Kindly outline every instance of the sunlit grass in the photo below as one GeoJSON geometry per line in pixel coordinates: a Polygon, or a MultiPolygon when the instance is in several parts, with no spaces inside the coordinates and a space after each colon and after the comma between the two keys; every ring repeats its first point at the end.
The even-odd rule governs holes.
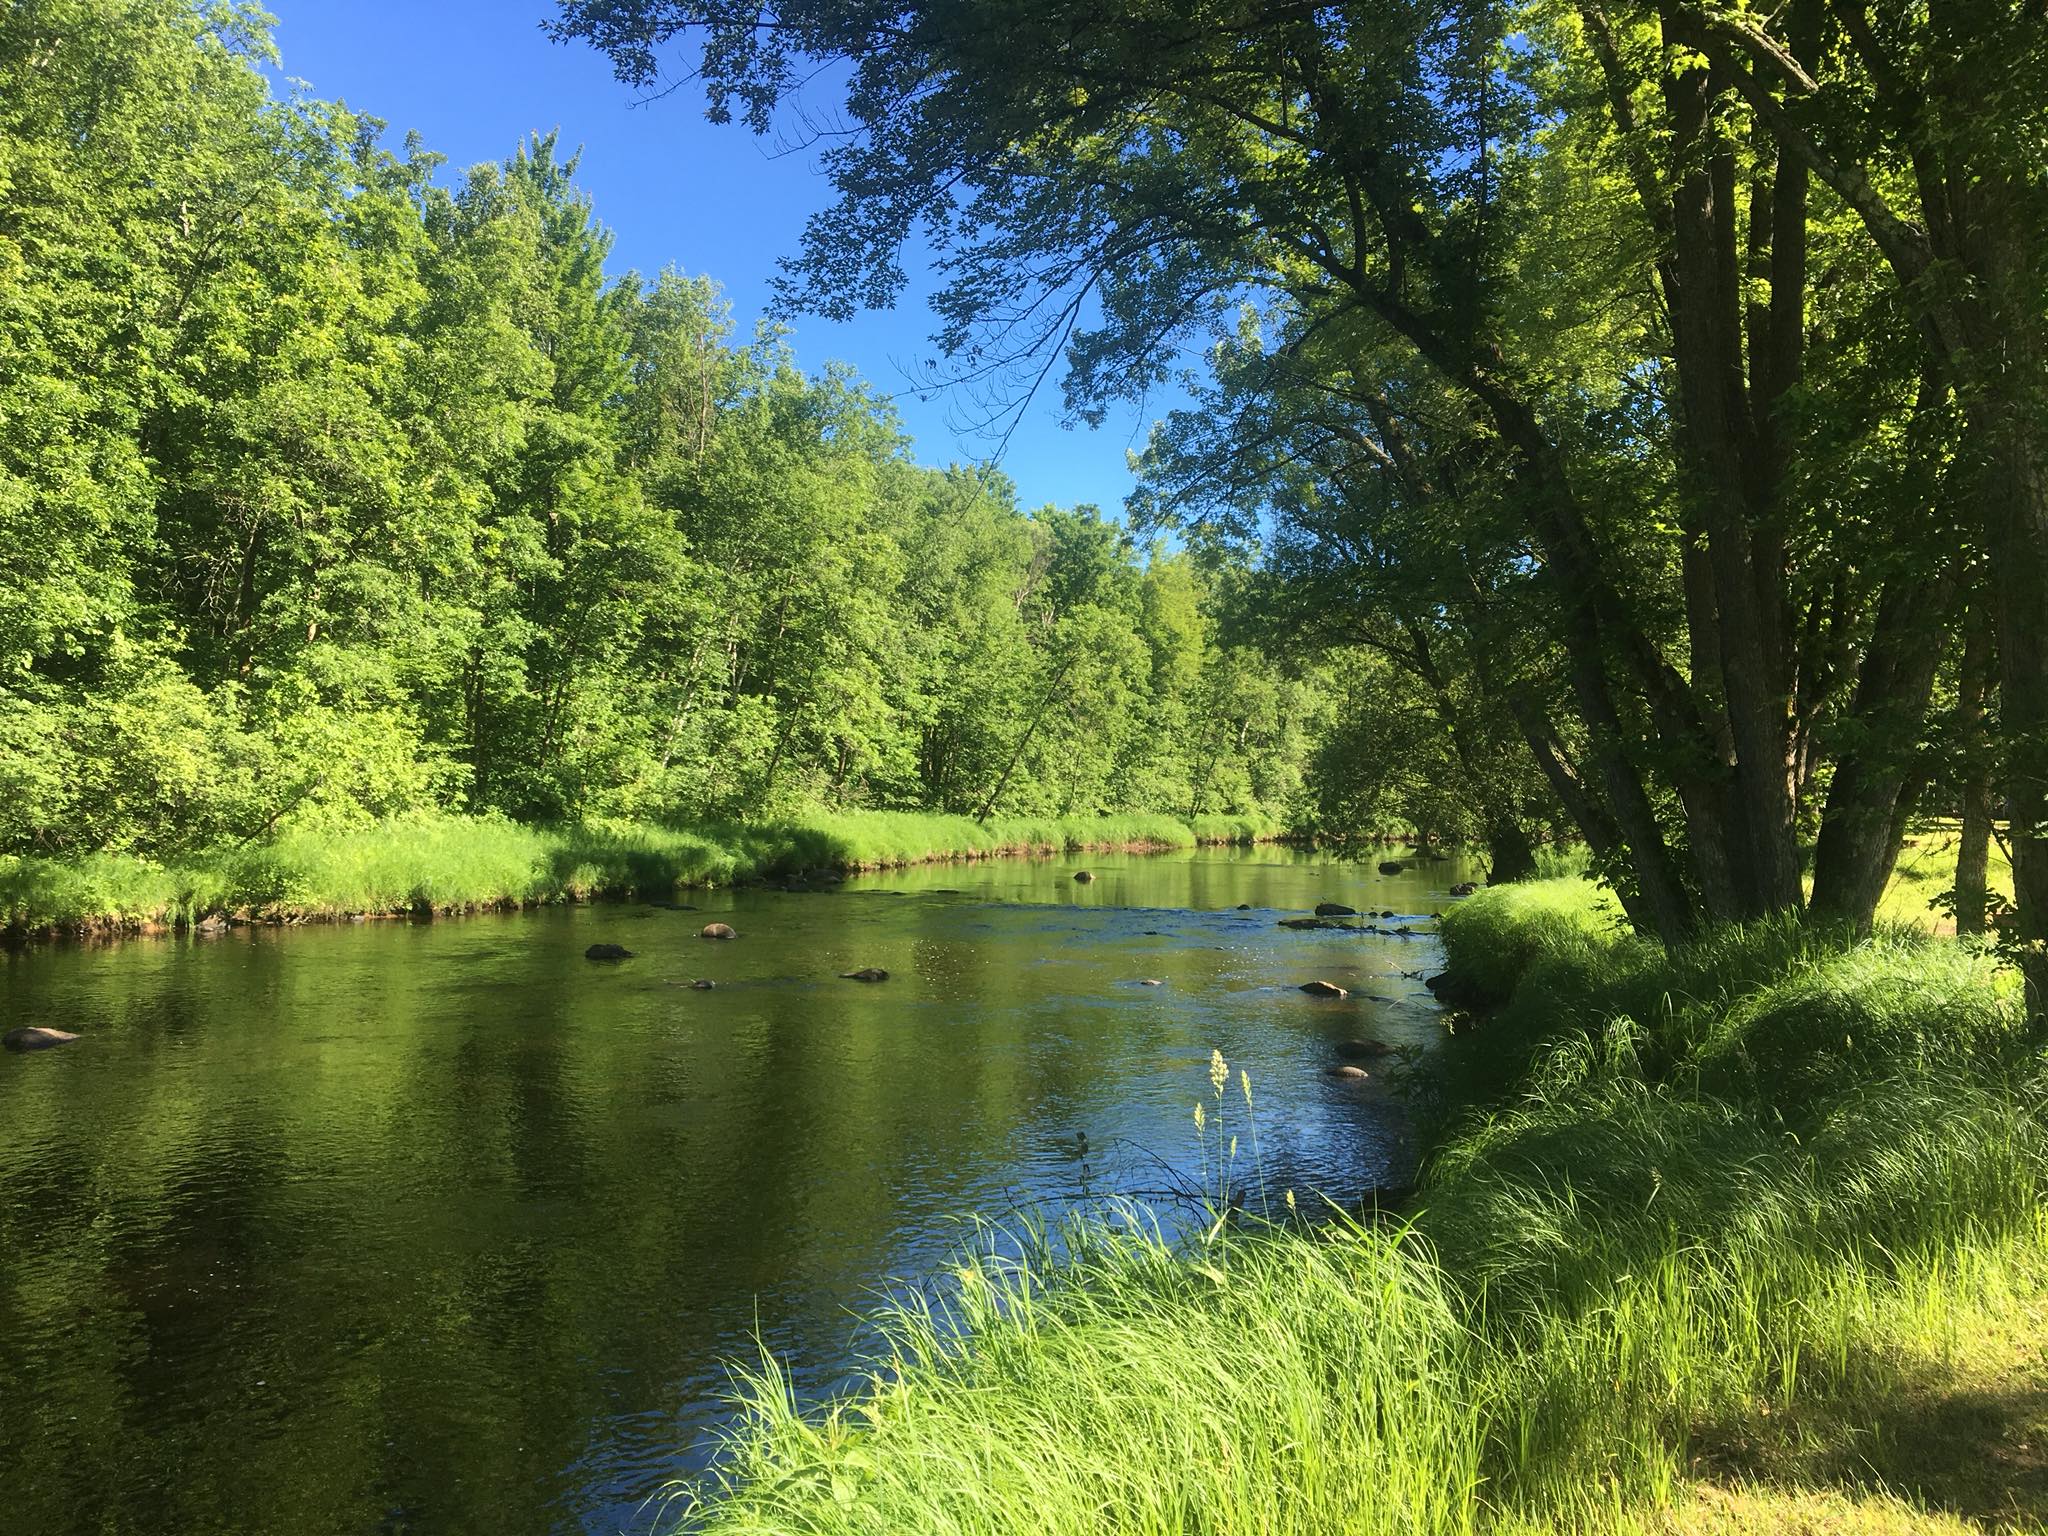
{"type": "Polygon", "coordinates": [[[2019,1361],[2048,1297],[2048,1086],[2010,985],[1974,950],[1902,932],[1867,941],[1781,923],[1729,931],[1673,956],[1623,933],[1591,890],[1576,882],[1486,891],[1446,921],[1453,966],[1479,968],[1506,1006],[1458,1035],[1452,1056],[1495,1058],[1487,1072],[1452,1070],[1450,1083],[1491,1083],[1490,1098],[1456,1105],[1405,1226],[1225,1219],[1240,1117],[1221,1057],[1191,1094],[1217,1221],[1175,1245],[1117,1211],[967,1257],[939,1296],[887,1316],[890,1350],[863,1391],[807,1413],[772,1359],[745,1375],[741,1418],[717,1476],[671,1513],[706,1532],[1494,1532],[1755,1529],[1849,1510],[1911,1522],[1916,1477],[1937,1497],[1955,1466],[1987,1464],[1971,1420],[1902,1432],[1901,1408],[1938,1377],[2019,1361]],[[1893,1483],[1815,1492],[1769,1482],[1882,1463],[1893,1483]]]}
{"type": "Polygon", "coordinates": [[[932,814],[875,812],[811,817],[764,824],[731,823],[679,828],[616,821],[540,828],[489,817],[428,816],[344,831],[291,831],[272,840],[168,865],[120,854],[65,861],[0,856],[0,926],[27,931],[187,922],[217,911],[267,918],[301,918],[418,910],[450,912],[617,895],[666,896],[679,888],[806,872],[872,869],[937,860],[1004,855],[1055,855],[1086,850],[1187,848],[1198,842],[1248,842],[1279,835],[1279,824],[1251,817],[1206,817],[1195,827],[1169,816],[1132,814],[1059,818],[973,818],[932,814]]]}

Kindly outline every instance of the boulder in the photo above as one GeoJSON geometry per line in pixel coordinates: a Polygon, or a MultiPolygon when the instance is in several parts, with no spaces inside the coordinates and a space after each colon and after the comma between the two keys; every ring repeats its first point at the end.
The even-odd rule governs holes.
{"type": "Polygon", "coordinates": [[[1333,983],[1318,979],[1301,984],[1299,990],[1307,994],[1318,997],[1342,999],[1349,995],[1347,990],[1333,983]]]}
{"type": "Polygon", "coordinates": [[[1352,1065],[1335,1065],[1326,1069],[1325,1075],[1331,1078],[1350,1081],[1361,1081],[1368,1078],[1369,1074],[1365,1069],[1352,1065]]]}
{"type": "Polygon", "coordinates": [[[1380,874],[1385,875],[1395,875],[1403,873],[1406,866],[1401,860],[1386,860],[1379,863],[1377,867],[1380,874]]]}
{"type": "Polygon", "coordinates": [[[870,983],[886,981],[889,975],[887,970],[876,967],[866,967],[840,974],[842,979],[849,979],[870,983]]]}
{"type": "Polygon", "coordinates": [[[1317,916],[1327,917],[1354,916],[1358,915],[1356,910],[1340,903],[1330,902],[1321,902],[1313,909],[1317,916]]]}
{"type": "Polygon", "coordinates": [[[1382,1041],[1367,1039],[1341,1041],[1337,1047],[1338,1054],[1350,1059],[1372,1059],[1386,1056],[1392,1053],[1393,1048],[1382,1041]]]}
{"type": "Polygon", "coordinates": [[[1462,898],[1471,896],[1478,888],[1476,882],[1466,881],[1451,887],[1449,893],[1452,897],[1462,898]]]}
{"type": "Polygon", "coordinates": [[[1092,872],[1084,870],[1075,873],[1073,879],[1078,883],[1091,883],[1095,878],[1092,872]]]}
{"type": "Polygon", "coordinates": [[[1377,915],[1382,919],[1394,919],[1397,915],[1395,911],[1390,909],[1381,911],[1377,915]]]}
{"type": "Polygon", "coordinates": [[[716,940],[731,940],[737,937],[736,930],[722,922],[713,922],[704,926],[700,931],[700,937],[716,940]]]}
{"type": "Polygon", "coordinates": [[[594,961],[617,961],[632,957],[633,952],[618,943],[603,942],[590,945],[585,952],[585,958],[594,961]]]}
{"type": "Polygon", "coordinates": [[[13,1029],[0,1038],[0,1045],[10,1051],[25,1052],[55,1047],[73,1042],[79,1038],[78,1034],[47,1027],[30,1026],[13,1029]]]}

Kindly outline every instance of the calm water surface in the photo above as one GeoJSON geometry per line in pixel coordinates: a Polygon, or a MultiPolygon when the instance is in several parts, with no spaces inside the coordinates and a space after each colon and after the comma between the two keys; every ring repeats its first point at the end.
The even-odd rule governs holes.
{"type": "Polygon", "coordinates": [[[1403,1117],[1380,1072],[1363,1088],[1323,1077],[1347,1037],[1424,1046],[1437,1028],[1419,975],[1438,960],[1434,940],[1281,931],[1275,921],[1325,900],[1426,916],[1468,869],[1436,862],[1399,876],[1283,851],[941,865],[853,882],[830,894],[702,893],[700,915],[619,904],[468,921],[242,930],[212,939],[46,948],[0,959],[0,1028],[49,1023],[86,1036],[62,1050],[0,1057],[0,1533],[640,1532],[656,1528],[649,1496],[704,1464],[735,1359],[758,1333],[812,1393],[840,1385],[861,1343],[856,1319],[892,1280],[929,1276],[967,1237],[962,1215],[1039,1209],[1195,1176],[1192,1109],[1214,1047],[1252,1074],[1268,1179],[1345,1198],[1404,1170],[1403,1117]],[[1354,989],[1347,1002],[1315,1001],[1294,989],[1316,975],[1354,989]],[[637,957],[605,966],[581,955],[596,940],[622,941],[637,957]],[[740,929],[730,944],[695,936],[715,916],[740,929]],[[876,987],[836,978],[867,964],[893,973],[876,987]]]}

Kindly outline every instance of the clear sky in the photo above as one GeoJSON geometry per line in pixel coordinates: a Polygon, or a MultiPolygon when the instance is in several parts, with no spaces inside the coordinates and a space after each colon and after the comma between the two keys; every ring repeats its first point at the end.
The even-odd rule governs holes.
{"type": "MultiPolygon", "coordinates": [[[[715,127],[703,119],[701,98],[684,91],[646,105],[612,78],[607,62],[586,47],[552,44],[538,27],[554,10],[552,0],[269,0],[284,76],[305,81],[315,95],[389,121],[388,145],[396,151],[413,128],[455,168],[506,157],[529,131],[560,130],[564,148],[584,147],[579,179],[616,237],[612,267],[653,272],[668,264],[716,278],[732,302],[739,335],[748,335],[762,310],[777,257],[794,250],[806,217],[829,201],[830,189],[807,154],[781,154],[739,126],[715,127]]],[[[985,460],[999,445],[973,427],[977,402],[957,392],[920,402],[911,391],[935,323],[915,291],[898,309],[842,325],[800,316],[793,340],[805,368],[842,358],[896,402],[924,463],[985,460]]],[[[1014,432],[1001,460],[1025,504],[1093,502],[1116,514],[1132,483],[1125,458],[1166,403],[1116,413],[1099,432],[1061,427],[1057,389],[1050,382],[1014,432]]]]}

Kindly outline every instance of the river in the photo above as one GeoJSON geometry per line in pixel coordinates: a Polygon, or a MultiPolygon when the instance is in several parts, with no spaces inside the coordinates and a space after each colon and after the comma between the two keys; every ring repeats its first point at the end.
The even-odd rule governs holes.
{"type": "Polygon", "coordinates": [[[765,1342],[812,1395],[844,1384],[863,1344],[858,1318],[889,1285],[932,1275],[970,1234],[965,1217],[1059,1208],[1122,1190],[1167,1190],[1200,1178],[1192,1105],[1207,1093],[1211,1049],[1251,1075],[1267,1184],[1347,1198],[1406,1173],[1404,1118],[1381,1061],[1363,1083],[1325,1075],[1352,1037],[1424,1050],[1439,1029],[1420,975],[1439,961],[1427,920],[1469,868],[1437,861],[1394,875],[1312,854],[1267,848],[930,866],[853,880],[828,893],[698,892],[693,913],[617,903],[466,920],[240,929],[215,937],[39,947],[0,958],[0,1029],[43,1023],[80,1032],[74,1045],[0,1059],[0,1530],[14,1536],[150,1533],[651,1532],[664,1485],[703,1466],[726,1410],[727,1364],[765,1342]],[[1323,899],[1420,920],[1408,938],[1279,928],[1323,899]],[[623,943],[635,957],[608,965],[583,958],[592,942],[623,943]],[[1299,992],[1314,977],[1352,989],[1341,1002],[1299,992]],[[878,985],[838,979],[863,965],[890,971],[878,985]],[[737,941],[698,938],[709,920],[731,922],[737,941]]]}

